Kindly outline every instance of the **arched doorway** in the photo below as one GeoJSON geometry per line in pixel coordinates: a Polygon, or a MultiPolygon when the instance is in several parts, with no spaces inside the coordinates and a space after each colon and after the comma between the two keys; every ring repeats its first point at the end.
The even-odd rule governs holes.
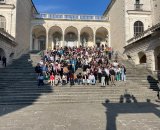
{"type": "Polygon", "coordinates": [[[147,62],[147,58],[145,53],[144,52],[140,52],[138,53],[139,59],[139,63],[142,64],[147,62]]]}
{"type": "Polygon", "coordinates": [[[101,27],[97,29],[96,34],[96,43],[97,47],[99,47],[103,45],[103,46],[108,45],[109,47],[108,40],[108,30],[106,28],[102,27],[101,27]]]}
{"type": "Polygon", "coordinates": [[[80,39],[81,41],[81,46],[87,47],[88,46],[92,46],[93,44],[93,32],[92,28],[88,27],[85,27],[81,29],[80,39]]]}
{"type": "Polygon", "coordinates": [[[78,40],[78,32],[77,28],[71,26],[71,27],[66,28],[65,33],[65,46],[72,47],[73,47],[77,46],[78,40]]]}
{"type": "Polygon", "coordinates": [[[54,48],[56,48],[62,47],[63,42],[62,37],[63,32],[61,28],[58,26],[54,26],[50,28],[49,33],[49,45],[53,51],[54,48]]]}
{"type": "Polygon", "coordinates": [[[39,36],[38,39],[38,50],[45,50],[46,46],[46,37],[42,35],[43,36],[39,36]]]}
{"type": "Polygon", "coordinates": [[[45,27],[42,26],[42,25],[38,25],[34,27],[33,26],[32,35],[32,50],[45,50],[46,48],[46,31],[45,27]]]}

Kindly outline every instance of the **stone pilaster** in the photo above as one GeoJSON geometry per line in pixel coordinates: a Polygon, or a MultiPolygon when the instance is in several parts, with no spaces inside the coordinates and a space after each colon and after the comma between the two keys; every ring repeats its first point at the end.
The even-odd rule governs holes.
{"type": "Polygon", "coordinates": [[[155,61],[154,50],[148,50],[150,51],[146,51],[147,63],[147,69],[149,69],[153,71],[155,70],[155,61]]]}

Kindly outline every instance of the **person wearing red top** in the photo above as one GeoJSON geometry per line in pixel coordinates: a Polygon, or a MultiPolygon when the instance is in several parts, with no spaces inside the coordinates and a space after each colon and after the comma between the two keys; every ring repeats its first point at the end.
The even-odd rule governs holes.
{"type": "Polygon", "coordinates": [[[53,73],[50,75],[50,80],[51,86],[54,86],[54,83],[55,77],[53,73]]]}

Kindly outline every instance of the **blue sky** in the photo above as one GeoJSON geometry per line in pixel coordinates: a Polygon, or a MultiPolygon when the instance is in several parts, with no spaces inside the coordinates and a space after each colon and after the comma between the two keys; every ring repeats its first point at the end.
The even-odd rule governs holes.
{"type": "Polygon", "coordinates": [[[36,7],[39,12],[48,13],[54,13],[71,14],[89,14],[102,15],[110,1],[111,0],[33,0],[34,3],[36,7]]]}

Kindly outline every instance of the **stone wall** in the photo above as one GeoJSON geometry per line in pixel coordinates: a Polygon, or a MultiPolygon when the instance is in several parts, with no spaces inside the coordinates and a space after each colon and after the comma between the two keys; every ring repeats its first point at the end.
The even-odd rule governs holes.
{"type": "MultiPolygon", "coordinates": [[[[4,34],[0,32],[0,54],[1,54],[3,55],[0,55],[1,57],[1,59],[4,55],[7,59],[7,64],[10,64],[12,62],[14,54],[15,54],[15,49],[16,43],[15,45],[14,41],[10,40],[10,38],[6,37],[8,36],[2,35],[4,34]]],[[[0,67],[2,67],[2,63],[1,65],[2,62],[0,60],[0,67]]]]}
{"type": "Polygon", "coordinates": [[[155,50],[160,47],[160,41],[159,37],[160,35],[159,35],[160,33],[154,32],[156,33],[154,33],[150,36],[143,39],[141,39],[141,40],[131,44],[132,45],[128,45],[125,49],[125,54],[130,56],[136,65],[140,64],[139,60],[139,55],[137,55],[141,52],[142,52],[146,55],[147,59],[146,64],[147,62],[146,67],[149,69],[153,71],[155,71],[157,67],[155,66],[157,66],[156,59],[156,52],[155,50]]]}
{"type": "Polygon", "coordinates": [[[16,0],[6,0],[6,5],[4,4],[0,5],[0,15],[4,16],[6,20],[6,29],[5,31],[9,33],[13,36],[15,37],[16,35],[16,30],[15,32],[16,28],[16,0]]]}
{"type": "Polygon", "coordinates": [[[154,0],[153,3],[153,25],[154,25],[160,22],[160,0],[154,0]]]}
{"type": "Polygon", "coordinates": [[[123,52],[123,48],[125,44],[125,13],[124,0],[116,0],[116,1],[107,13],[108,14],[105,14],[109,16],[110,28],[111,45],[115,50],[119,50],[119,51],[123,52]]]}
{"type": "Polygon", "coordinates": [[[17,6],[16,11],[17,9],[16,22],[16,42],[18,43],[18,47],[16,49],[16,53],[17,51],[16,57],[18,57],[27,52],[28,50],[29,52],[30,34],[31,23],[32,9],[32,5],[31,0],[17,0],[17,6]]]}
{"type": "Polygon", "coordinates": [[[135,8],[135,0],[125,0],[125,38],[126,44],[127,46],[127,42],[130,38],[134,37],[134,24],[136,21],[140,21],[142,22],[144,26],[144,30],[146,30],[150,27],[152,26],[152,18],[151,16],[152,12],[151,14],[152,7],[151,9],[151,4],[150,0],[140,0],[140,5],[142,5],[140,9],[141,9],[140,11],[135,8]]]}

